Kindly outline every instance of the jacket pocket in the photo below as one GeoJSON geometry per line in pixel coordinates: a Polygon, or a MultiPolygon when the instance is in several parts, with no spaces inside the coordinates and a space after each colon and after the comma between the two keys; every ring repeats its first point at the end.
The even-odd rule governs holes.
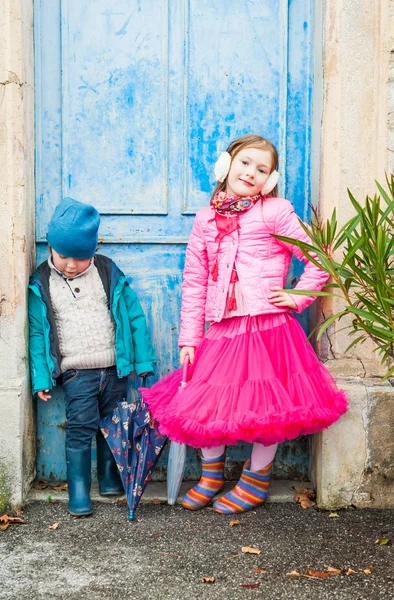
{"type": "Polygon", "coordinates": [[[70,369],[61,374],[60,378],[60,383],[63,387],[76,379],[79,373],[78,370],[74,369],[70,369]]]}

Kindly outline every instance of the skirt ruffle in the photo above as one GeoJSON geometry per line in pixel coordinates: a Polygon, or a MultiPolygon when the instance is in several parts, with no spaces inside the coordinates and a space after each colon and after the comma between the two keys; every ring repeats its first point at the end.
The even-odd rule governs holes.
{"type": "Polygon", "coordinates": [[[349,408],[345,392],[338,390],[331,374],[319,361],[297,320],[290,314],[233,317],[212,325],[196,351],[194,364],[189,368],[189,381],[185,387],[178,391],[182,375],[182,368],[171,373],[149,388],[141,388],[141,392],[153,417],[158,421],[160,432],[174,441],[196,447],[213,447],[225,444],[235,444],[240,441],[255,442],[269,445],[319,431],[333,424],[349,408]]]}

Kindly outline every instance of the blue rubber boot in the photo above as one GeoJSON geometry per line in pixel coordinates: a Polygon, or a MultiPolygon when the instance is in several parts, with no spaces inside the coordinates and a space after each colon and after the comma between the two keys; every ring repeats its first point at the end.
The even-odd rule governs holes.
{"type": "Polygon", "coordinates": [[[102,434],[98,434],[96,437],[97,445],[97,474],[99,486],[99,492],[101,496],[119,496],[125,493],[116,463],[110,448],[102,434]]]}
{"type": "Polygon", "coordinates": [[[67,478],[69,498],[68,510],[71,515],[76,516],[86,516],[92,514],[93,508],[90,497],[91,477],[91,448],[82,450],[66,448],[67,478]]]}

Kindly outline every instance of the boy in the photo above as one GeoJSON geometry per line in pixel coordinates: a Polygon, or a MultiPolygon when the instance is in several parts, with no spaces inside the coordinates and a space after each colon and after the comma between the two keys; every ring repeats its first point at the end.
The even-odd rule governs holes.
{"type": "Polygon", "coordinates": [[[31,277],[29,291],[30,353],[32,392],[45,402],[50,398],[50,390],[57,384],[62,386],[66,407],[67,426],[66,435],[66,456],[69,499],[68,511],[73,515],[89,515],[93,511],[90,496],[91,472],[91,440],[95,434],[97,438],[97,466],[100,494],[106,496],[123,494],[123,489],[114,458],[98,427],[99,419],[107,415],[126,397],[128,376],[134,370],[142,377],[154,371],[155,357],[150,340],[143,311],[136,295],[129,286],[124,275],[112,260],[102,255],[95,255],[100,221],[100,215],[94,207],[66,197],[56,208],[49,225],[47,237],[50,253],[48,260],[42,263],[31,277]]]}

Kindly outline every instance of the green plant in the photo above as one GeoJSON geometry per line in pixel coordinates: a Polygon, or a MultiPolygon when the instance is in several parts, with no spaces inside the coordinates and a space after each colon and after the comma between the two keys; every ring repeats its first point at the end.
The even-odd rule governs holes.
{"type": "Polygon", "coordinates": [[[9,477],[8,469],[4,463],[0,463],[0,515],[1,515],[11,509],[11,487],[9,477]]]}
{"type": "Polygon", "coordinates": [[[355,345],[364,342],[368,337],[373,340],[382,362],[388,369],[384,379],[388,378],[394,371],[394,367],[390,367],[390,363],[394,358],[394,175],[387,179],[387,191],[376,181],[379,193],[371,197],[367,196],[364,205],[360,204],[348,189],[350,200],[357,214],[339,230],[335,208],[330,219],[323,221],[314,208],[310,228],[300,221],[301,226],[310,238],[310,243],[283,236],[273,235],[278,239],[298,246],[306,257],[329,274],[330,278],[323,291],[317,292],[310,290],[290,290],[294,294],[338,297],[344,300],[342,311],[335,313],[316,327],[319,339],[330,325],[348,315],[352,318],[349,335],[353,338],[346,351],[355,345]]]}

